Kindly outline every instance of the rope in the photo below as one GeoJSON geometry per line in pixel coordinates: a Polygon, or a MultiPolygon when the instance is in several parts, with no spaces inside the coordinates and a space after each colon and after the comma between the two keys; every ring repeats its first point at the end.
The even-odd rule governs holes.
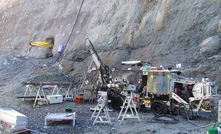
{"type": "Polygon", "coordinates": [[[79,17],[79,15],[81,11],[82,5],[83,7],[84,0],[82,0],[81,3],[80,7],[78,11],[77,16],[76,18],[73,26],[70,34],[67,40],[64,48],[62,52],[61,50],[61,52],[56,59],[54,63],[56,63],[62,55],[66,48],[69,42],[75,28],[77,21],[79,17]]]}

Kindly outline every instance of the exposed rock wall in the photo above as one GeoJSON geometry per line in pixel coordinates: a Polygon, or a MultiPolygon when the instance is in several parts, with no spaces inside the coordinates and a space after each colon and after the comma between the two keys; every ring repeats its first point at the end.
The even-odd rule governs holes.
{"type": "Polygon", "coordinates": [[[157,66],[161,65],[166,66],[177,63],[182,63],[184,71],[192,77],[199,77],[207,76],[211,79],[216,81],[221,89],[220,79],[221,81],[220,55],[220,24],[221,0],[190,0],[186,1],[176,0],[112,0],[107,1],[101,0],[84,0],[83,6],[75,28],[68,44],[66,44],[68,38],[75,21],[82,0],[43,0],[39,1],[27,0],[4,0],[0,2],[0,15],[1,19],[0,24],[0,50],[1,54],[13,53],[30,57],[39,53],[40,49],[36,49],[30,52],[29,41],[43,41],[47,38],[54,38],[54,47],[52,51],[55,57],[58,45],[67,45],[62,59],[74,61],[72,70],[70,65],[68,65],[68,71],[63,71],[70,75],[82,75],[89,65],[91,58],[88,53],[88,47],[85,41],[86,37],[90,39],[104,62],[110,66],[121,68],[121,60],[143,60],[151,62],[152,66],[157,66]]]}

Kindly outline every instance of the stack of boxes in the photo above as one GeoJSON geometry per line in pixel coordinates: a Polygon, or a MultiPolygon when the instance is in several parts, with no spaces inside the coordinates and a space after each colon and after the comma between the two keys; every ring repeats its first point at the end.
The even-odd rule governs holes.
{"type": "Polygon", "coordinates": [[[5,128],[7,128],[7,131],[10,131],[10,133],[12,132],[16,132],[27,129],[27,116],[24,115],[18,112],[13,109],[9,108],[0,108],[0,127],[5,128]]]}

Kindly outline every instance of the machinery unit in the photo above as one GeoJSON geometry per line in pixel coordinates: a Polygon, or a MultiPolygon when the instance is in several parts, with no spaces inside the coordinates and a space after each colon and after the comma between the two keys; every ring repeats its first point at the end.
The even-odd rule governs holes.
{"type": "Polygon", "coordinates": [[[202,78],[202,81],[196,81],[192,79],[185,77],[180,70],[172,70],[171,68],[167,69],[160,68],[154,67],[149,67],[149,69],[143,68],[144,87],[143,92],[141,93],[137,93],[140,97],[140,103],[145,104],[146,107],[149,107],[154,114],[176,113],[180,112],[181,109],[185,110],[189,112],[196,112],[200,111],[205,112],[212,112],[213,108],[213,101],[214,97],[218,97],[217,88],[212,81],[211,83],[208,78],[202,78]]]}
{"type": "MultiPolygon", "coordinates": [[[[196,81],[185,76],[179,69],[175,70],[170,67],[166,69],[162,67],[151,67],[150,63],[141,61],[123,61],[121,65],[133,65],[141,66],[140,70],[142,74],[142,81],[138,86],[132,85],[126,79],[119,80],[113,79],[111,74],[113,70],[106,65],[102,63],[98,55],[89,39],[88,39],[91,46],[90,52],[95,63],[100,71],[98,85],[97,90],[107,91],[107,95],[108,101],[114,109],[121,109],[120,107],[122,106],[128,92],[133,92],[134,98],[139,105],[144,105],[150,109],[155,114],[175,113],[179,113],[183,110],[190,112],[196,112],[201,111],[206,112],[210,112],[214,109],[213,102],[214,97],[218,97],[217,88],[212,81],[211,83],[208,78],[202,78],[202,81],[196,81]]],[[[182,66],[180,63],[178,67],[182,66]]]]}
{"type": "Polygon", "coordinates": [[[90,48],[90,53],[92,57],[92,58],[96,65],[99,71],[98,70],[99,76],[99,80],[98,78],[96,89],[101,91],[105,91],[107,92],[107,96],[109,104],[115,109],[118,109],[118,111],[123,104],[124,99],[122,98],[125,98],[124,95],[121,94],[121,92],[125,86],[125,84],[121,82],[122,83],[116,83],[114,82],[112,77],[112,73],[115,69],[114,68],[110,69],[109,66],[105,65],[101,60],[95,49],[93,45],[89,39],[87,39],[89,42],[91,49],[90,48]]]}

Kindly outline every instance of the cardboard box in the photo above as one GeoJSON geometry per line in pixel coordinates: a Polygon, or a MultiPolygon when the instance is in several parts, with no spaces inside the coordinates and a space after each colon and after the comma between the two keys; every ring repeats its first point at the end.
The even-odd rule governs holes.
{"type": "Polygon", "coordinates": [[[43,105],[47,104],[46,101],[44,101],[38,100],[37,103],[39,105],[43,105]]]}
{"type": "Polygon", "coordinates": [[[61,95],[46,95],[47,101],[48,99],[49,104],[59,103],[63,102],[63,96],[61,95]]]}

